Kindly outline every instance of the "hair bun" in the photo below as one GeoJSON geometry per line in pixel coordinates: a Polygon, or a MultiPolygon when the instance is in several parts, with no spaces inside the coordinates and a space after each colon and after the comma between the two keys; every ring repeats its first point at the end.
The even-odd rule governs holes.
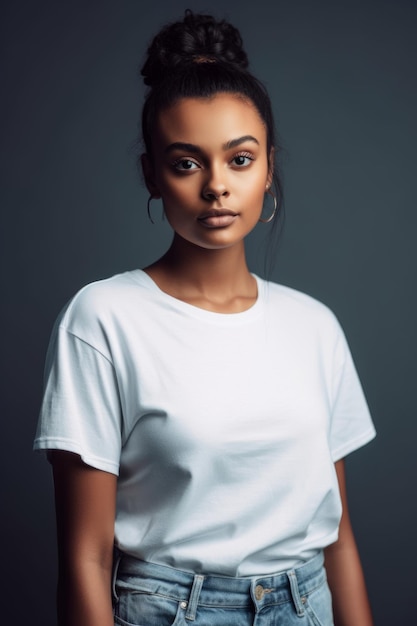
{"type": "Polygon", "coordinates": [[[218,21],[213,16],[202,14],[195,14],[190,10],[186,10],[184,20],[166,25],[154,38],[147,51],[147,59],[141,71],[145,84],[151,86],[161,81],[165,75],[185,63],[224,62],[233,64],[243,69],[248,68],[248,59],[242,45],[242,39],[238,30],[232,25],[224,20],[218,21]]]}

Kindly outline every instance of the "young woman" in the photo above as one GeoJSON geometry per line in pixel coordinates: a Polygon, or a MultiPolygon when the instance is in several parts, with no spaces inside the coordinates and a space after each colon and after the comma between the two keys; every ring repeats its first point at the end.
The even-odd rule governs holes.
{"type": "Polygon", "coordinates": [[[374,437],[374,429],[343,332],[333,314],[323,305],[302,293],[261,279],[248,271],[243,240],[259,222],[278,220],[281,203],[281,187],[274,169],[278,153],[269,98],[263,86],[250,74],[238,31],[231,24],[187,12],[183,21],[168,25],[153,39],[142,73],[149,88],[143,111],[143,171],[150,199],[161,198],[165,214],[173,230],[173,242],[166,254],[144,270],[131,271],[84,287],[70,302],[55,326],[48,355],[45,395],[34,448],[48,450],[54,471],[59,553],[58,613],[60,626],[109,626],[113,624],[145,626],[231,626],[268,625],[371,626],[372,622],[361,566],[348,514],[343,457],[374,437]]]}

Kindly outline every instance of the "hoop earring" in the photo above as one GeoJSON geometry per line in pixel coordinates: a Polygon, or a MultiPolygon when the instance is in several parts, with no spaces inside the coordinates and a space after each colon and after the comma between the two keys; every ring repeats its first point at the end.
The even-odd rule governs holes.
{"type": "Polygon", "coordinates": [[[153,224],[155,223],[153,219],[152,218],[150,210],[150,204],[153,199],[154,198],[150,195],[147,202],[147,211],[148,217],[151,223],[153,224]]]}
{"type": "Polygon", "coordinates": [[[277,200],[275,194],[268,188],[266,192],[270,195],[273,199],[274,206],[272,214],[266,219],[259,218],[260,223],[269,223],[275,218],[277,210],[277,200]]]}

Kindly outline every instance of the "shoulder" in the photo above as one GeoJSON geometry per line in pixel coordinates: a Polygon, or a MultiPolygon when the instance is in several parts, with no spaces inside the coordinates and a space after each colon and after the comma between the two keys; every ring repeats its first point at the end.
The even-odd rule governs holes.
{"type": "Polygon", "coordinates": [[[338,324],[337,319],[334,313],[327,305],[308,294],[287,286],[273,282],[261,280],[263,287],[267,304],[272,310],[283,312],[310,320],[331,324],[338,324]]]}
{"type": "Polygon", "coordinates": [[[81,288],[67,303],[58,317],[56,325],[81,338],[88,332],[103,330],[119,317],[121,312],[134,306],[134,300],[138,298],[143,300],[144,283],[141,279],[140,269],[117,274],[105,279],[98,280],[90,283],[81,288]]]}
{"type": "Polygon", "coordinates": [[[292,348],[305,351],[311,350],[315,355],[320,354],[327,362],[332,363],[337,367],[344,363],[349,354],[349,348],[345,333],[335,313],[324,303],[308,294],[283,285],[271,282],[264,282],[266,309],[270,328],[279,328],[291,342],[292,348]]]}
{"type": "Polygon", "coordinates": [[[310,295],[288,286],[268,281],[261,281],[263,287],[266,312],[271,324],[285,328],[286,332],[298,337],[300,341],[310,340],[319,342],[322,347],[326,345],[331,349],[337,344],[346,342],[344,332],[335,313],[324,303],[310,295]]]}

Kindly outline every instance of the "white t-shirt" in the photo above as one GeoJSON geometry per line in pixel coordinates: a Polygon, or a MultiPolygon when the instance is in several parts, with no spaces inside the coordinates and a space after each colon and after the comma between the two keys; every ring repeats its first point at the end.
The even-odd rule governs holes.
{"type": "Polygon", "coordinates": [[[291,568],[336,540],[341,510],[334,462],[374,438],[375,432],[343,332],[333,314],[321,303],[292,289],[258,279],[258,300],[249,310],[234,314],[212,313],[164,294],[144,271],[136,270],[88,285],[76,295],[59,318],[53,333],[47,359],[45,393],[34,448],[77,452],[86,464],[118,475],[115,541],[120,549],[143,560],[192,571],[235,576],[263,575],[291,568]]]}

